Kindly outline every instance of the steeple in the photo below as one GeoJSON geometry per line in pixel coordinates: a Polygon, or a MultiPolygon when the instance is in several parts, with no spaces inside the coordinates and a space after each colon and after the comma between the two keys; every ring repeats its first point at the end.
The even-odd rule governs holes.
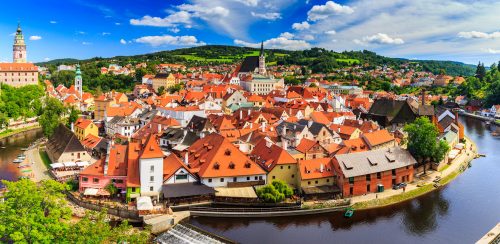
{"type": "Polygon", "coordinates": [[[76,66],[75,87],[75,88],[81,99],[82,97],[82,91],[83,84],[81,73],[80,66],[78,63],[76,66]]]}
{"type": "Polygon", "coordinates": [[[263,42],[264,41],[261,42],[260,55],[258,56],[264,56],[263,42]]]}
{"type": "Polygon", "coordinates": [[[24,40],[24,36],[21,29],[20,22],[18,22],[18,25],[14,39],[13,52],[13,62],[16,63],[26,63],[26,46],[24,40]]]}

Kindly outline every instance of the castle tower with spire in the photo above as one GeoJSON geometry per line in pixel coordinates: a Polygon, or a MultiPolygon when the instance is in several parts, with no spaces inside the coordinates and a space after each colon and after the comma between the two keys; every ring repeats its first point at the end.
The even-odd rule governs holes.
{"type": "Polygon", "coordinates": [[[75,89],[78,93],[81,99],[82,95],[82,91],[83,83],[80,67],[80,66],[78,63],[76,66],[75,87],[75,89]]]}
{"type": "Polygon", "coordinates": [[[26,45],[24,40],[24,36],[21,29],[20,23],[18,23],[18,27],[15,35],[13,49],[13,62],[16,63],[25,63],[27,62],[26,55],[26,45]]]}
{"type": "Polygon", "coordinates": [[[261,46],[259,58],[259,60],[258,73],[261,75],[265,75],[266,73],[265,56],[263,47],[263,43],[262,41],[261,46]]]}

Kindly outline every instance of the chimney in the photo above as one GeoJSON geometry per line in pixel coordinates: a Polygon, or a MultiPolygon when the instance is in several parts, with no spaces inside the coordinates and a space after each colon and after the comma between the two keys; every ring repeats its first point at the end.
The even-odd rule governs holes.
{"type": "Polygon", "coordinates": [[[266,131],[266,127],[265,122],[262,122],[262,126],[261,129],[262,127],[262,132],[265,132],[266,131]]]}
{"type": "Polygon", "coordinates": [[[189,156],[189,152],[187,150],[184,157],[184,163],[186,166],[189,165],[188,160],[189,156]]]}
{"type": "Polygon", "coordinates": [[[424,105],[425,105],[425,89],[422,89],[422,96],[421,101],[422,99],[421,104],[424,105]]]}
{"type": "Polygon", "coordinates": [[[286,140],[282,139],[282,147],[285,151],[286,149],[287,151],[288,143],[286,140]]]}
{"type": "Polygon", "coordinates": [[[74,132],[74,123],[71,123],[71,131],[74,132]]]}
{"type": "Polygon", "coordinates": [[[243,112],[241,108],[240,110],[240,120],[241,120],[243,116],[243,112]]]}
{"type": "Polygon", "coordinates": [[[253,129],[253,123],[250,123],[250,129],[253,129]]]}
{"type": "Polygon", "coordinates": [[[250,116],[251,112],[251,110],[249,108],[247,111],[247,115],[250,116]]]}
{"type": "Polygon", "coordinates": [[[338,133],[340,133],[341,132],[341,128],[339,126],[338,128],[338,133]]]}
{"type": "Polygon", "coordinates": [[[320,172],[323,173],[324,169],[324,165],[322,164],[320,164],[320,172]]]}

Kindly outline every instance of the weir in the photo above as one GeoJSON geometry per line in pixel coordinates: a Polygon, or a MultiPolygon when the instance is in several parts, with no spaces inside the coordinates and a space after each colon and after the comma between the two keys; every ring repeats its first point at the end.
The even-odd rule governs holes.
{"type": "Polygon", "coordinates": [[[158,236],[155,240],[155,242],[165,244],[171,244],[169,243],[176,244],[219,244],[226,243],[204,234],[197,230],[188,227],[181,224],[177,224],[166,232],[158,236]]]}

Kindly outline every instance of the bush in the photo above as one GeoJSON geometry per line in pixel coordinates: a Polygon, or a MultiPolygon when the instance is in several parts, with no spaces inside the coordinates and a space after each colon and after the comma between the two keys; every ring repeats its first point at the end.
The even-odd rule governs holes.
{"type": "Polygon", "coordinates": [[[79,188],[79,182],[77,180],[73,179],[68,179],[70,180],[66,181],[66,185],[68,186],[70,191],[77,191],[79,188]]]}
{"type": "Polygon", "coordinates": [[[274,181],[269,185],[267,185],[257,190],[257,194],[259,198],[265,202],[270,203],[276,203],[284,201],[285,199],[290,197],[293,195],[293,191],[285,182],[281,181],[274,181]]]}

